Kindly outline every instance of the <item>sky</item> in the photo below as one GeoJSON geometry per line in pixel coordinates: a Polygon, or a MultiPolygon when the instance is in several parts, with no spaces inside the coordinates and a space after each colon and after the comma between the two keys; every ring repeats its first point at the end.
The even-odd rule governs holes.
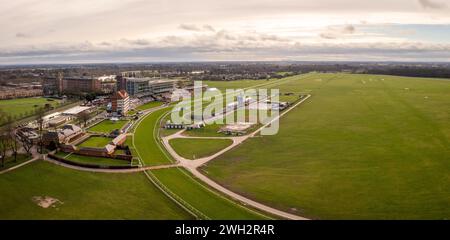
{"type": "Polygon", "coordinates": [[[69,0],[0,0],[0,64],[96,63],[125,62],[218,61],[395,61],[450,62],[450,0],[276,0],[69,0]]]}

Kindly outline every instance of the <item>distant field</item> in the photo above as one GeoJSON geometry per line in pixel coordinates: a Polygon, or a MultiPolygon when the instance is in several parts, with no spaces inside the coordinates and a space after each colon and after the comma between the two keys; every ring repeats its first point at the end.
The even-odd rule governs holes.
{"type": "Polygon", "coordinates": [[[0,176],[0,219],[188,219],[193,218],[182,209],[176,205],[148,181],[143,173],[127,174],[91,173],[68,169],[45,162],[39,161],[0,176]],[[36,202],[32,200],[37,197],[48,197],[59,201],[51,207],[45,208],[38,206],[36,202]]]}
{"type": "Polygon", "coordinates": [[[218,89],[222,91],[223,94],[225,94],[225,90],[228,89],[240,89],[257,85],[262,84],[268,83],[274,80],[274,79],[270,80],[249,80],[229,81],[203,81],[203,84],[207,84],[209,87],[213,87],[218,89]]]}
{"type": "Polygon", "coordinates": [[[38,97],[34,98],[25,98],[5,100],[0,100],[0,108],[1,112],[9,116],[17,118],[21,118],[29,116],[34,114],[36,109],[44,107],[47,103],[54,107],[56,107],[60,102],[59,100],[38,97]]]}
{"type": "Polygon", "coordinates": [[[108,119],[99,123],[88,129],[89,131],[96,132],[106,133],[108,134],[117,129],[122,129],[122,128],[128,121],[129,120],[124,120],[112,121],[108,119]]]}
{"type": "Polygon", "coordinates": [[[103,137],[91,136],[93,137],[89,137],[89,138],[78,145],[80,147],[86,147],[101,148],[105,147],[108,144],[114,139],[111,138],[103,137]]]}
{"type": "Polygon", "coordinates": [[[242,220],[249,219],[264,219],[265,217],[250,211],[219,195],[206,188],[194,179],[188,173],[183,170],[174,168],[174,169],[155,170],[151,172],[157,177],[160,182],[170,189],[174,193],[209,218],[217,220],[236,219],[242,220]]]}
{"type": "Polygon", "coordinates": [[[179,138],[177,139],[173,139],[168,142],[178,154],[183,157],[187,159],[196,159],[205,157],[210,156],[231,145],[234,142],[230,139],[193,139],[179,138]]]}
{"type": "MultiPolygon", "coordinates": [[[[283,117],[280,124],[280,131],[277,135],[252,138],[210,163],[204,169],[209,176],[232,190],[278,208],[311,218],[324,219],[444,219],[450,217],[450,107],[450,80],[427,79],[387,76],[336,74],[312,74],[294,77],[278,87],[282,92],[311,93],[313,97],[283,117]]],[[[226,87],[221,83],[220,88],[226,87]]]]}

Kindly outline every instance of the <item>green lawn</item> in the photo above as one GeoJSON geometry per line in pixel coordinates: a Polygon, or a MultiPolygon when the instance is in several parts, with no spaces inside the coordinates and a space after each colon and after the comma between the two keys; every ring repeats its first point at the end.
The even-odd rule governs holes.
{"type": "Polygon", "coordinates": [[[164,185],[172,192],[187,202],[193,207],[211,219],[219,220],[234,219],[244,220],[247,219],[264,219],[264,217],[258,214],[240,206],[226,198],[223,197],[210,190],[201,184],[188,173],[181,169],[172,168],[172,169],[155,170],[151,172],[164,185]]]}
{"type": "Polygon", "coordinates": [[[200,137],[222,137],[227,136],[222,133],[219,133],[220,128],[224,126],[225,125],[219,124],[209,124],[204,127],[199,129],[195,129],[183,132],[183,135],[187,136],[200,137]]]}
{"type": "Polygon", "coordinates": [[[227,81],[203,81],[203,84],[207,84],[209,88],[213,87],[219,89],[224,95],[226,89],[240,89],[250,87],[257,85],[270,83],[277,80],[273,79],[270,79],[272,80],[247,80],[227,81]]]}
{"type": "Polygon", "coordinates": [[[2,167],[0,162],[0,171],[3,170],[13,167],[27,161],[31,159],[32,157],[27,154],[18,154],[17,157],[16,161],[15,161],[13,156],[10,156],[5,159],[5,162],[3,167],[2,167]]]}
{"type": "Polygon", "coordinates": [[[62,152],[58,152],[56,155],[70,161],[77,163],[89,164],[105,166],[130,166],[130,162],[123,160],[109,158],[97,157],[86,156],[73,154],[70,154],[62,152]]]}
{"type": "Polygon", "coordinates": [[[106,133],[108,134],[117,129],[121,130],[123,126],[127,123],[128,123],[128,120],[124,120],[112,121],[108,119],[107,119],[95,125],[88,129],[89,131],[94,132],[106,133]]]}
{"type": "Polygon", "coordinates": [[[79,144],[78,147],[85,147],[102,148],[104,147],[108,144],[113,140],[112,138],[93,136],[91,136],[86,140],[79,144]]]}
{"type": "Polygon", "coordinates": [[[172,163],[164,154],[161,148],[155,141],[159,127],[159,119],[170,109],[162,109],[152,113],[144,118],[136,128],[134,135],[134,141],[135,147],[138,151],[138,156],[145,165],[154,165],[167,164],[172,163]]]}
{"type": "Polygon", "coordinates": [[[152,101],[154,102],[149,102],[139,106],[135,109],[140,110],[142,110],[140,111],[147,110],[153,108],[158,107],[164,104],[162,103],[164,102],[152,101]]]}
{"type": "Polygon", "coordinates": [[[230,139],[193,139],[180,138],[176,139],[173,139],[168,142],[178,154],[183,157],[187,159],[197,159],[205,157],[210,156],[231,145],[234,142],[230,139]]]}
{"type": "Polygon", "coordinates": [[[127,174],[92,173],[72,170],[41,161],[39,161],[8,173],[0,175],[0,219],[188,219],[192,217],[176,205],[147,180],[143,173],[127,174]],[[39,206],[32,199],[39,196],[57,199],[61,202],[53,206],[56,207],[43,208],[39,206]]]}
{"type": "Polygon", "coordinates": [[[34,98],[25,98],[5,100],[0,100],[0,111],[7,116],[10,116],[14,118],[18,119],[29,116],[34,115],[36,109],[43,108],[45,104],[49,104],[55,108],[60,102],[59,100],[37,97],[34,98]]]}
{"type": "Polygon", "coordinates": [[[280,123],[280,130],[277,135],[252,138],[210,163],[203,169],[208,175],[228,188],[269,205],[307,217],[321,219],[446,219],[450,216],[450,114],[450,80],[427,79],[386,76],[340,74],[311,74],[294,78],[279,86],[281,92],[303,92],[312,94],[312,98],[283,117],[280,123]]]}

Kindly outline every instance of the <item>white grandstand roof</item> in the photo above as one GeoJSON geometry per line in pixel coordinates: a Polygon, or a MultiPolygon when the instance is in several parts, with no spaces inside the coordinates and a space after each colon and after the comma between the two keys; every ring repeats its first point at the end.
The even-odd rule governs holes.
{"type": "Polygon", "coordinates": [[[63,114],[70,115],[76,115],[93,107],[83,106],[77,106],[72,108],[71,108],[63,112],[63,114]]]}

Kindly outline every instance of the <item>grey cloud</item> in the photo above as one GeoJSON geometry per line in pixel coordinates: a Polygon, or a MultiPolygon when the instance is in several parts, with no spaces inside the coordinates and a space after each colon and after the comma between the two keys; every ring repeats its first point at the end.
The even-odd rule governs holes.
{"type": "Polygon", "coordinates": [[[446,8],[447,5],[446,4],[442,2],[438,2],[433,0],[418,0],[419,3],[423,8],[428,9],[439,9],[446,8]]]}
{"type": "Polygon", "coordinates": [[[99,45],[104,46],[111,46],[112,44],[112,43],[104,41],[104,42],[99,43],[99,45]]]}
{"type": "Polygon", "coordinates": [[[190,31],[202,31],[202,29],[197,26],[193,24],[180,24],[179,27],[180,29],[190,31]]]}
{"type": "Polygon", "coordinates": [[[17,32],[15,36],[18,38],[28,38],[31,36],[29,35],[21,32],[17,32]]]}
{"type": "Polygon", "coordinates": [[[326,39],[335,39],[348,35],[354,34],[356,30],[354,26],[349,24],[350,25],[338,26],[331,26],[327,27],[327,29],[319,34],[320,37],[326,39]]]}
{"type": "MultiPolygon", "coordinates": [[[[17,59],[28,62],[32,59],[51,60],[51,59],[80,60],[116,61],[130,59],[160,59],[176,61],[181,60],[202,60],[214,58],[221,58],[227,56],[233,60],[241,60],[244,56],[249,59],[262,56],[274,58],[295,57],[300,58],[305,55],[318,57],[323,56],[338,56],[344,59],[350,56],[358,56],[362,59],[368,56],[376,56],[389,58],[392,60],[397,60],[403,58],[417,58],[417,60],[428,58],[432,58],[441,59],[450,58],[450,44],[440,44],[416,43],[407,42],[401,43],[341,44],[284,44],[264,45],[255,43],[251,43],[239,40],[240,44],[226,45],[222,45],[213,41],[207,44],[203,44],[199,42],[185,42],[180,45],[166,46],[162,46],[156,42],[136,48],[131,46],[118,48],[113,51],[106,49],[97,48],[96,45],[88,42],[80,44],[55,47],[54,46],[40,47],[32,46],[26,49],[14,50],[0,50],[0,62],[10,61],[17,59]]],[[[126,40],[127,43],[132,43],[134,40],[126,40]]]]}
{"type": "Polygon", "coordinates": [[[180,24],[179,27],[179,29],[186,30],[186,31],[203,32],[216,32],[215,28],[213,26],[206,24],[202,26],[201,27],[194,24],[180,24]]]}
{"type": "Polygon", "coordinates": [[[216,30],[210,25],[203,25],[203,29],[204,29],[208,31],[215,32],[216,30]]]}
{"type": "Polygon", "coordinates": [[[217,39],[232,40],[236,40],[236,37],[233,36],[228,32],[224,30],[222,30],[216,33],[216,37],[217,39]]]}
{"type": "Polygon", "coordinates": [[[136,39],[134,40],[124,40],[127,42],[131,44],[132,45],[145,46],[150,44],[150,41],[143,39],[136,39]]]}
{"type": "Polygon", "coordinates": [[[319,35],[321,38],[328,39],[336,39],[337,37],[337,36],[331,33],[327,32],[322,32],[324,33],[320,33],[319,35]]]}

